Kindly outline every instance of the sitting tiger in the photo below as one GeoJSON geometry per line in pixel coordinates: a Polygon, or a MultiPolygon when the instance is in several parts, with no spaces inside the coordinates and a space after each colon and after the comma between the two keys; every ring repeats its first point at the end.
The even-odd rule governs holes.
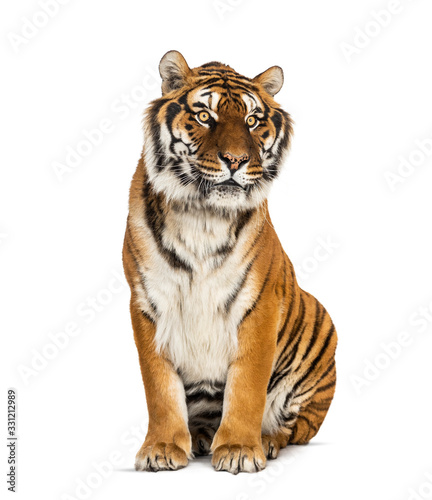
{"type": "Polygon", "coordinates": [[[241,75],[226,65],[214,61],[191,70],[180,52],[170,51],[161,59],[162,96],[151,103],[144,118],[145,144],[131,185],[129,212],[123,252],[124,269],[131,289],[130,312],[145,390],[149,416],[148,434],[136,457],[136,470],[176,470],[186,466],[193,456],[211,454],[214,469],[234,473],[260,471],[286,444],[306,444],[319,430],[334,395],[336,375],[334,358],[337,340],[334,326],[326,310],[313,296],[299,288],[292,265],[279,241],[269,215],[267,198],[271,184],[278,175],[290,144],[292,125],[291,117],[272,99],[283,85],[283,71],[276,65],[252,79],[241,75]]]}

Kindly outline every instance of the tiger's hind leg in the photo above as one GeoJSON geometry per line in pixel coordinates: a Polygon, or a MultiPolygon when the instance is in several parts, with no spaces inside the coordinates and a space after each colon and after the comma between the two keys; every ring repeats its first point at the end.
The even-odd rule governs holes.
{"type": "Polygon", "coordinates": [[[305,444],[316,435],[323,422],[331,403],[334,393],[336,380],[335,353],[337,342],[337,335],[331,319],[324,307],[311,294],[301,291],[298,314],[292,326],[286,329],[286,322],[278,336],[278,349],[274,364],[274,368],[267,388],[267,398],[262,427],[263,445],[269,457],[273,458],[281,448],[289,444],[305,444]]]}
{"type": "Polygon", "coordinates": [[[324,420],[330,406],[334,392],[334,384],[327,388],[331,394],[324,397],[319,393],[312,398],[298,414],[292,427],[292,433],[288,444],[307,444],[318,432],[324,420]]]}
{"type": "Polygon", "coordinates": [[[278,456],[280,449],[286,447],[290,439],[291,432],[288,432],[288,430],[282,427],[275,432],[271,434],[262,434],[262,444],[265,454],[268,459],[274,459],[278,456]]]}
{"type": "Polygon", "coordinates": [[[192,449],[194,456],[204,456],[210,454],[210,450],[214,435],[217,429],[210,425],[205,424],[205,426],[203,425],[195,427],[190,427],[190,431],[192,440],[192,449]]]}
{"type": "Polygon", "coordinates": [[[276,458],[280,450],[290,444],[306,444],[316,435],[324,420],[334,396],[336,375],[334,361],[324,373],[317,385],[304,388],[294,395],[290,392],[286,393],[269,394],[263,422],[262,444],[268,459],[276,458]]]}

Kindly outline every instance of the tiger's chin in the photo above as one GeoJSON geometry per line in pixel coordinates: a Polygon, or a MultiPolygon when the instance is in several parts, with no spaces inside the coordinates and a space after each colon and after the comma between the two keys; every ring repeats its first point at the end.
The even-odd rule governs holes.
{"type": "Polygon", "coordinates": [[[211,205],[218,206],[222,206],[225,208],[236,208],[242,206],[246,201],[246,191],[240,186],[217,185],[212,188],[208,194],[206,201],[211,205]]]}
{"type": "Polygon", "coordinates": [[[212,209],[228,211],[241,211],[247,209],[247,210],[255,208],[263,202],[265,197],[262,192],[258,193],[253,190],[249,191],[240,186],[224,185],[214,185],[205,196],[204,204],[208,207],[212,209]]]}

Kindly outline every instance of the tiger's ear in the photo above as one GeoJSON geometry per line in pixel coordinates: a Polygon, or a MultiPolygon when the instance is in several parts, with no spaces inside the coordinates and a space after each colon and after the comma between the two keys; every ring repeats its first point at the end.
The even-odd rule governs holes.
{"type": "Polygon", "coordinates": [[[256,76],[253,80],[253,82],[258,83],[263,87],[265,91],[269,93],[272,97],[278,93],[282,87],[284,80],[283,70],[278,66],[274,66],[256,76]]]}
{"type": "Polygon", "coordinates": [[[159,65],[159,72],[162,79],[162,93],[163,95],[173,90],[178,89],[185,85],[187,76],[191,71],[186,61],[180,52],[173,50],[166,53],[162,58],[159,65]]]}

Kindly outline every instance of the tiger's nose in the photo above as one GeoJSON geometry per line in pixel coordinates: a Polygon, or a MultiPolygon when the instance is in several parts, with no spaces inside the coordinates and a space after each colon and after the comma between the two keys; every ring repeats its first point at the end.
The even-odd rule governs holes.
{"type": "Polygon", "coordinates": [[[232,154],[228,152],[226,153],[219,153],[219,156],[222,161],[227,165],[230,170],[232,175],[242,164],[243,164],[248,161],[249,161],[249,155],[245,154],[239,155],[241,156],[232,155],[232,154]]]}

